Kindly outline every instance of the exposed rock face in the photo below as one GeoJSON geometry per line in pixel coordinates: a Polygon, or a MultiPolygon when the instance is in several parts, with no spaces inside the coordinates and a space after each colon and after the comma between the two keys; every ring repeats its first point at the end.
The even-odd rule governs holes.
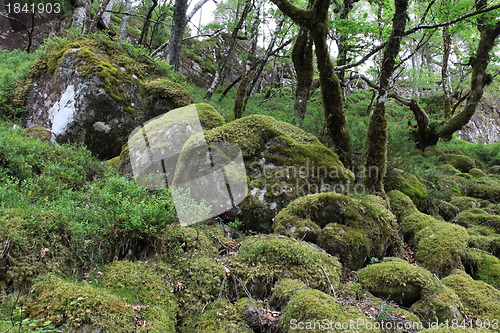
{"type": "Polygon", "coordinates": [[[83,143],[101,158],[106,159],[119,155],[122,147],[131,131],[142,122],[158,114],[192,103],[189,93],[180,86],[167,80],[157,80],[150,83],[143,83],[147,78],[140,76],[151,64],[132,58],[122,46],[110,41],[82,39],[59,47],[52,51],[36,65],[41,71],[32,83],[28,99],[29,114],[26,120],[26,127],[39,126],[52,130],[53,140],[62,143],[70,142],[83,143]]]}
{"type": "Polygon", "coordinates": [[[488,99],[483,99],[469,123],[460,131],[458,133],[458,138],[471,142],[488,144],[500,141],[500,100],[496,98],[490,98],[488,99]]]}

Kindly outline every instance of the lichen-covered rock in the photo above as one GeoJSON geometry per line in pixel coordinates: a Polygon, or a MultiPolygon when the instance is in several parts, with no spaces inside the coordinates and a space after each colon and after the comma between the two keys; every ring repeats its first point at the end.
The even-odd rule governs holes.
{"type": "Polygon", "coordinates": [[[63,326],[68,329],[77,329],[81,327],[93,327],[94,330],[103,329],[114,332],[135,332],[137,328],[133,326],[135,312],[132,305],[127,303],[124,299],[104,289],[95,288],[86,283],[78,283],[64,280],[56,276],[50,275],[39,281],[33,287],[33,297],[30,303],[30,308],[29,312],[32,319],[44,318],[51,321],[55,326],[63,326]]]}
{"type": "Polygon", "coordinates": [[[27,100],[29,114],[26,120],[26,126],[43,126],[51,131],[55,140],[60,143],[72,142],[83,143],[92,151],[105,160],[117,156],[131,131],[151,115],[147,109],[151,108],[153,113],[166,112],[170,109],[192,103],[188,92],[180,86],[165,80],[161,82],[162,93],[158,93],[157,80],[145,85],[146,89],[141,88],[150,78],[145,74],[154,70],[154,63],[144,57],[137,57],[121,44],[105,38],[83,38],[75,41],[63,43],[48,51],[36,62],[29,78],[31,83],[27,100]]]}
{"type": "Polygon", "coordinates": [[[410,306],[419,300],[423,297],[434,294],[439,288],[439,281],[428,271],[420,267],[415,266],[401,260],[394,260],[368,266],[359,272],[358,278],[362,286],[376,296],[391,300],[406,307],[410,306]]]}
{"type": "MultiPolygon", "coordinates": [[[[336,154],[319,142],[317,138],[288,123],[278,121],[271,117],[259,115],[251,115],[204,132],[204,137],[208,143],[225,142],[237,145],[241,150],[245,165],[248,179],[248,194],[243,202],[238,205],[241,214],[239,218],[244,224],[245,228],[256,231],[271,230],[272,219],[284,206],[297,197],[312,193],[332,191],[339,192],[347,191],[347,187],[354,179],[353,173],[344,167],[336,154]]],[[[189,157],[184,160],[180,157],[180,168],[192,168],[189,157]]],[[[186,143],[186,148],[191,143],[197,144],[195,138],[186,143]]]]}
{"type": "Polygon", "coordinates": [[[470,273],[473,278],[481,280],[499,289],[500,289],[500,259],[484,251],[476,249],[468,249],[464,257],[464,262],[466,268],[470,273]]]}
{"type": "Polygon", "coordinates": [[[438,160],[443,163],[452,165],[454,167],[459,170],[463,172],[467,172],[471,169],[476,167],[476,163],[473,159],[469,157],[464,155],[454,154],[443,154],[438,157],[438,160]]]}
{"type": "Polygon", "coordinates": [[[381,332],[375,325],[369,326],[375,322],[363,314],[354,306],[339,304],[335,298],[320,291],[315,289],[303,289],[295,292],[287,304],[282,311],[283,315],[279,319],[279,324],[280,332],[286,333],[301,330],[312,333],[329,332],[381,332]],[[355,325],[361,321],[362,325],[355,325]]]}
{"type": "Polygon", "coordinates": [[[359,200],[342,194],[332,193],[319,193],[305,196],[293,201],[276,216],[273,226],[275,232],[300,239],[304,239],[316,243],[330,254],[339,257],[341,262],[349,269],[359,269],[372,257],[381,258],[385,256],[397,255],[402,247],[402,241],[399,236],[395,217],[387,208],[387,204],[382,198],[371,195],[364,196],[359,200]]]}
{"type": "Polygon", "coordinates": [[[482,281],[475,280],[464,272],[457,271],[441,280],[442,284],[452,289],[459,297],[464,307],[463,313],[466,315],[478,318],[483,320],[487,319],[492,320],[500,320],[500,291],[492,286],[482,281]]]}
{"type": "MultiPolygon", "coordinates": [[[[262,298],[270,295],[275,282],[285,278],[296,279],[305,282],[309,287],[319,289],[328,292],[339,287],[340,283],[341,265],[336,258],[315,249],[305,242],[277,235],[251,237],[244,240],[237,255],[229,261],[228,265],[245,286],[253,297],[262,298]]],[[[244,288],[240,285],[236,284],[237,291],[244,296],[244,288]]]]}
{"type": "Polygon", "coordinates": [[[398,190],[410,197],[414,203],[418,207],[424,207],[424,202],[428,197],[427,189],[425,187],[415,176],[404,171],[396,168],[390,170],[387,174],[384,183],[385,191],[398,190]]]}

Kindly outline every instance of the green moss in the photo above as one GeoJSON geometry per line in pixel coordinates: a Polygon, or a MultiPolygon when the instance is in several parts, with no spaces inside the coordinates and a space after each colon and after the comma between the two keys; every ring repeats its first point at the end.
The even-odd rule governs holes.
{"type": "Polygon", "coordinates": [[[479,213],[475,213],[474,210],[467,210],[469,211],[464,211],[459,214],[453,221],[458,224],[467,227],[476,226],[480,225],[483,226],[488,226],[494,229],[498,233],[500,233],[500,216],[491,214],[479,213]]]}
{"type": "Polygon", "coordinates": [[[397,217],[398,221],[402,221],[406,216],[419,212],[415,205],[409,197],[400,191],[396,190],[393,190],[388,193],[388,195],[390,202],[391,210],[395,215],[397,217]]]}
{"type": "Polygon", "coordinates": [[[445,164],[443,165],[436,168],[436,169],[448,175],[455,175],[461,172],[451,164],[445,164]]]}
{"type": "Polygon", "coordinates": [[[35,126],[24,129],[25,134],[28,136],[39,139],[43,141],[50,142],[52,138],[52,133],[50,130],[46,129],[41,126],[35,126]]]}
{"type": "MultiPolygon", "coordinates": [[[[340,283],[341,266],[337,259],[325,253],[315,250],[307,243],[277,235],[257,236],[248,238],[243,241],[238,255],[228,263],[238,277],[254,297],[261,298],[270,295],[275,282],[284,278],[299,279],[312,288],[317,288],[328,292],[339,287],[340,283]]],[[[237,286],[239,292],[243,294],[242,286],[237,286]]]]}
{"type": "Polygon", "coordinates": [[[117,261],[109,265],[102,279],[102,286],[127,299],[129,303],[134,304],[138,303],[142,306],[141,313],[142,319],[150,323],[148,326],[148,331],[153,332],[175,331],[177,311],[177,306],[174,295],[170,289],[173,289],[173,281],[161,276],[163,272],[156,272],[146,264],[136,263],[125,261],[117,261]]]}
{"type": "Polygon", "coordinates": [[[488,200],[492,202],[498,202],[500,195],[500,180],[495,176],[490,175],[478,178],[473,178],[468,174],[463,174],[468,176],[468,178],[462,177],[458,174],[453,176],[448,176],[444,175],[437,180],[438,188],[447,199],[450,199],[454,196],[466,196],[488,200]]]}
{"type": "Polygon", "coordinates": [[[187,259],[180,266],[179,272],[174,283],[174,287],[180,310],[178,314],[179,316],[180,325],[187,328],[187,329],[194,326],[205,308],[210,307],[212,303],[217,300],[219,294],[226,295],[228,286],[226,275],[226,271],[223,265],[212,259],[200,257],[187,259]]]}
{"type": "Polygon", "coordinates": [[[360,269],[369,257],[385,257],[391,251],[397,254],[402,242],[398,235],[395,216],[387,208],[387,203],[379,197],[369,195],[356,199],[338,193],[317,193],[298,198],[292,202],[275,217],[273,227],[275,231],[288,236],[315,242],[329,253],[340,257],[340,261],[350,269],[360,269]]]}
{"type": "Polygon", "coordinates": [[[440,276],[445,276],[451,272],[454,268],[462,268],[461,258],[465,253],[468,242],[468,234],[464,227],[445,222],[437,222],[425,227],[417,232],[415,236],[415,241],[417,244],[416,259],[432,272],[440,276]]]}
{"type": "Polygon", "coordinates": [[[295,279],[284,278],[278,281],[273,288],[271,296],[269,300],[271,305],[272,306],[278,309],[280,309],[286,305],[295,292],[299,290],[305,289],[309,288],[303,281],[295,279]]]}
{"type": "Polygon", "coordinates": [[[475,280],[471,277],[463,272],[457,271],[456,273],[445,278],[441,281],[443,285],[450,287],[459,297],[464,307],[464,314],[481,319],[487,319],[491,320],[496,319],[500,319],[500,291],[492,286],[482,281],[475,280]]]}
{"type": "Polygon", "coordinates": [[[145,83],[144,87],[147,95],[151,98],[161,98],[166,99],[172,102],[175,108],[178,108],[186,106],[192,103],[193,99],[187,90],[180,85],[167,79],[160,79],[156,80],[145,83]]]}
{"type": "Polygon", "coordinates": [[[219,254],[222,247],[221,242],[228,244],[230,240],[226,238],[221,230],[208,226],[184,227],[177,225],[167,225],[161,235],[163,245],[161,251],[165,255],[168,260],[175,261],[183,260],[187,257],[199,256],[214,257],[219,254]]]}
{"type": "Polygon", "coordinates": [[[405,172],[405,171],[396,168],[389,171],[386,176],[384,185],[387,191],[398,190],[410,197],[413,202],[419,207],[424,207],[424,200],[428,198],[427,190],[423,184],[413,175],[405,172]]]}
{"type": "Polygon", "coordinates": [[[481,170],[477,168],[473,168],[468,171],[468,172],[471,176],[475,178],[479,178],[485,176],[486,174],[481,170]]]}
{"type": "Polygon", "coordinates": [[[120,156],[117,156],[111,159],[106,161],[106,164],[110,167],[115,169],[119,169],[117,168],[122,164],[120,156]]]}
{"type": "Polygon", "coordinates": [[[222,333],[250,333],[255,332],[246,324],[243,309],[247,303],[255,303],[255,307],[260,310],[261,306],[254,301],[246,298],[238,300],[236,304],[231,303],[224,300],[220,300],[212,304],[210,304],[197,320],[195,326],[182,326],[179,331],[189,333],[194,331],[199,332],[222,333]]]}
{"type": "Polygon", "coordinates": [[[33,296],[29,308],[30,317],[34,319],[45,317],[57,326],[65,324],[67,328],[77,328],[89,323],[96,328],[103,328],[108,331],[117,332],[133,332],[137,329],[133,325],[135,312],[132,306],[126,302],[123,298],[116,296],[105,290],[95,288],[85,283],[78,283],[67,281],[55,276],[48,276],[38,282],[33,286],[33,296]]]}
{"type": "Polygon", "coordinates": [[[21,208],[19,209],[0,209],[0,244],[5,244],[2,256],[0,256],[0,281],[21,290],[30,286],[39,274],[53,272],[68,274],[75,259],[75,253],[66,244],[62,235],[71,235],[71,230],[59,221],[56,211],[46,210],[38,210],[34,208],[21,208]]]}
{"type": "Polygon", "coordinates": [[[499,289],[500,289],[500,259],[484,251],[476,249],[468,249],[464,257],[464,261],[466,268],[470,273],[473,278],[481,280],[499,289]]]}
{"type": "Polygon", "coordinates": [[[467,229],[469,236],[469,247],[476,248],[480,249],[498,256],[500,255],[500,234],[496,233],[493,228],[485,226],[474,226],[467,229]]]}
{"type": "Polygon", "coordinates": [[[201,122],[203,127],[207,129],[212,129],[224,125],[225,121],[223,117],[216,111],[214,107],[206,103],[197,103],[196,106],[197,111],[200,118],[200,122],[201,122]]]}
{"type": "Polygon", "coordinates": [[[475,167],[476,165],[475,161],[471,158],[467,156],[463,155],[455,154],[445,154],[438,157],[438,161],[448,164],[450,164],[457,169],[463,172],[467,172],[471,169],[475,167]]]}
{"type": "Polygon", "coordinates": [[[358,278],[363,287],[376,296],[391,300],[401,305],[408,307],[425,296],[435,293],[439,287],[439,281],[428,271],[420,267],[415,266],[401,260],[395,260],[376,264],[370,265],[360,271],[358,278]]]}
{"type": "Polygon", "coordinates": [[[316,333],[335,330],[335,332],[381,332],[377,329],[370,330],[361,326],[359,329],[350,327],[349,323],[354,323],[358,320],[365,322],[370,322],[371,320],[358,311],[355,307],[347,305],[342,305],[337,302],[335,298],[315,289],[303,289],[294,293],[287,305],[282,310],[283,315],[279,319],[279,326],[283,332],[296,332],[298,328],[311,333],[316,333]],[[336,323],[343,324],[346,329],[339,329],[332,327],[336,323]],[[305,325],[302,327],[297,325],[305,325]]]}
{"type": "Polygon", "coordinates": [[[470,208],[476,208],[480,206],[479,200],[475,198],[464,196],[454,196],[450,202],[450,203],[456,206],[461,210],[459,211],[463,211],[470,208]]]}
{"type": "Polygon", "coordinates": [[[446,287],[441,288],[436,292],[432,294],[424,296],[422,299],[412,305],[411,310],[416,311],[425,321],[425,323],[432,323],[432,324],[455,320],[462,321],[464,318],[461,313],[463,306],[457,294],[450,288],[445,286],[446,287]]]}

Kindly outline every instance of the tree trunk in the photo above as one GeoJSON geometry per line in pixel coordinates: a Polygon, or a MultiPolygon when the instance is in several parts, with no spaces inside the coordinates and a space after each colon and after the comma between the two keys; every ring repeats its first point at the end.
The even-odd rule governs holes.
{"type": "Polygon", "coordinates": [[[222,61],[220,62],[211,85],[205,94],[204,99],[210,100],[219,84],[224,81],[224,75],[227,64],[229,61],[234,49],[236,41],[237,34],[238,34],[248,14],[252,7],[252,0],[247,0],[243,11],[237,24],[233,30],[231,36],[229,43],[222,56],[222,61]]]}
{"type": "Polygon", "coordinates": [[[449,69],[448,65],[449,59],[451,52],[451,35],[449,32],[449,27],[445,26],[442,31],[443,37],[443,60],[441,73],[442,81],[442,87],[444,94],[443,117],[444,119],[448,119],[451,115],[452,111],[452,101],[450,84],[449,69]]]}
{"type": "Polygon", "coordinates": [[[91,1],[89,0],[77,0],[75,4],[75,7],[72,18],[72,22],[71,26],[72,28],[76,28],[83,32],[86,28],[86,23],[89,13],[90,15],[91,1]]]}
{"type": "Polygon", "coordinates": [[[167,60],[172,67],[173,71],[179,71],[182,41],[186,24],[187,24],[186,19],[187,8],[188,6],[187,0],[176,0],[175,2],[171,32],[166,52],[167,60]]]}
{"type": "Polygon", "coordinates": [[[158,4],[158,0],[152,0],[152,4],[147,13],[145,18],[144,23],[138,43],[140,45],[144,45],[145,41],[146,41],[146,37],[149,31],[149,27],[151,19],[153,12],[157,6],[158,4]]]}
{"type": "Polygon", "coordinates": [[[111,19],[111,12],[108,11],[111,11],[114,4],[114,0],[110,0],[105,8],[105,10],[101,16],[101,21],[105,28],[106,27],[109,31],[110,29],[110,27],[109,27],[111,19]]]}
{"type": "Polygon", "coordinates": [[[300,28],[300,30],[292,50],[292,60],[296,74],[297,81],[296,86],[294,107],[298,117],[300,120],[304,120],[307,110],[307,104],[310,97],[310,91],[314,76],[313,55],[313,42],[309,32],[306,28],[300,28]]]}
{"type": "Polygon", "coordinates": [[[469,122],[476,110],[478,104],[482,96],[485,85],[491,84],[492,76],[486,73],[486,69],[490,61],[490,53],[495,45],[495,41],[500,34],[500,20],[494,26],[485,26],[479,27],[481,32],[480,39],[475,57],[472,60],[472,71],[470,93],[465,105],[462,110],[451,118],[445,123],[435,127],[436,133],[442,138],[449,137],[455,132],[459,130],[469,122]]]}
{"type": "Polygon", "coordinates": [[[385,104],[388,97],[389,84],[395,69],[395,61],[400,49],[401,40],[404,34],[407,18],[407,14],[408,0],[395,0],[395,11],[392,30],[384,52],[379,80],[379,87],[375,101],[373,111],[371,116],[365,143],[365,169],[364,182],[368,191],[375,192],[384,193],[383,181],[386,171],[387,147],[387,121],[385,113],[385,104]]]}
{"type": "Polygon", "coordinates": [[[350,144],[346,118],[343,111],[341,87],[328,51],[327,39],[329,27],[328,20],[328,16],[330,0],[316,0],[313,4],[310,10],[301,9],[295,6],[287,0],[272,0],[273,3],[277,5],[284,14],[288,16],[297,24],[308,29],[314,42],[317,61],[320,78],[322,97],[325,113],[325,120],[328,133],[334,143],[336,151],[340,159],[347,168],[351,165],[350,144]]]}
{"type": "MultiPolygon", "coordinates": [[[[127,24],[130,16],[128,15],[124,15],[121,22],[120,27],[120,39],[122,40],[126,40],[127,36],[127,24]]],[[[125,13],[129,13],[131,9],[131,1],[133,0],[125,0],[126,5],[125,9],[125,13]]]]}

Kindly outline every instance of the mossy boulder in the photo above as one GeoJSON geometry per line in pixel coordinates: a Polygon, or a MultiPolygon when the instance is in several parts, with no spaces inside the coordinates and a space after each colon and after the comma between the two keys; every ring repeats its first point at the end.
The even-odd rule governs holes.
{"type": "Polygon", "coordinates": [[[361,285],[369,291],[375,296],[393,301],[403,306],[408,307],[418,301],[423,297],[433,294],[439,289],[439,281],[428,271],[420,267],[412,265],[402,260],[394,260],[368,266],[359,272],[358,278],[361,285]]]}
{"type": "Polygon", "coordinates": [[[500,320],[500,291],[492,286],[482,281],[475,280],[464,272],[456,270],[453,274],[441,280],[442,284],[452,289],[459,297],[464,307],[463,313],[468,316],[478,318],[483,320],[487,319],[492,320],[500,320]]]}
{"type": "Polygon", "coordinates": [[[491,227],[496,233],[500,233],[500,215],[489,214],[482,210],[476,208],[463,211],[457,215],[453,222],[465,227],[478,226],[484,226],[491,227]]]}
{"type": "Polygon", "coordinates": [[[276,235],[250,237],[244,240],[237,255],[228,262],[228,266],[244,286],[238,284],[234,286],[243,297],[245,288],[256,298],[261,298],[269,296],[275,283],[280,280],[286,278],[296,279],[305,282],[309,287],[319,289],[327,292],[340,287],[341,265],[335,257],[312,247],[309,243],[276,235]]]}
{"type": "Polygon", "coordinates": [[[43,141],[50,142],[52,139],[52,132],[49,130],[41,126],[33,126],[24,129],[25,134],[28,136],[39,139],[43,141]]]}
{"type": "Polygon", "coordinates": [[[452,223],[445,222],[437,219],[429,215],[419,212],[408,197],[401,192],[392,191],[389,194],[393,208],[399,216],[402,231],[406,239],[410,240],[416,247],[416,259],[432,272],[440,276],[445,276],[451,272],[454,268],[463,268],[461,259],[466,250],[468,243],[468,234],[465,228],[452,223]]]}
{"type": "Polygon", "coordinates": [[[496,233],[491,227],[483,226],[474,226],[467,229],[469,236],[469,247],[480,249],[487,252],[492,254],[497,257],[500,257],[500,234],[496,233]]]}
{"type": "Polygon", "coordinates": [[[338,256],[341,262],[349,269],[359,269],[372,257],[382,257],[397,254],[402,247],[402,241],[399,236],[396,218],[387,208],[387,203],[379,197],[371,195],[367,195],[357,199],[342,194],[332,193],[319,193],[305,196],[293,201],[276,216],[273,226],[275,232],[289,236],[314,242],[332,255],[338,256]]]}
{"type": "Polygon", "coordinates": [[[47,320],[51,320],[54,325],[70,330],[87,329],[91,328],[94,330],[105,329],[106,331],[121,332],[134,332],[138,329],[134,325],[134,316],[137,314],[132,305],[127,303],[125,299],[114,294],[104,289],[95,288],[88,284],[69,281],[60,278],[56,276],[50,275],[37,282],[33,287],[33,294],[29,304],[29,312],[32,319],[44,318],[47,320]]]}
{"type": "Polygon", "coordinates": [[[468,271],[473,278],[481,280],[499,289],[500,289],[500,259],[484,251],[477,249],[468,249],[464,257],[464,262],[466,270],[468,271]]]}
{"type": "MultiPolygon", "coordinates": [[[[245,312],[248,308],[261,311],[261,305],[254,300],[251,300],[247,298],[243,298],[234,303],[229,302],[224,299],[219,300],[207,306],[205,310],[197,319],[195,326],[182,326],[179,331],[188,333],[196,331],[197,332],[224,333],[253,333],[254,331],[247,322],[246,314],[245,312]]],[[[260,319],[257,314],[256,318],[258,322],[257,327],[260,326],[260,319]]]]}
{"type": "Polygon", "coordinates": [[[468,171],[468,173],[473,177],[478,178],[482,177],[486,175],[481,169],[475,168],[473,168],[468,171]]]}
{"type": "Polygon", "coordinates": [[[333,297],[319,290],[313,289],[302,289],[295,292],[287,304],[283,309],[278,323],[281,332],[295,332],[298,330],[303,330],[307,332],[316,333],[328,331],[343,332],[380,332],[374,324],[370,329],[370,323],[373,325],[374,321],[363,314],[356,307],[348,305],[342,305],[333,297]],[[367,325],[355,325],[359,321],[367,325]]]}
{"type": "MultiPolygon", "coordinates": [[[[204,132],[204,138],[208,143],[225,142],[234,144],[241,149],[248,179],[248,193],[245,199],[239,204],[237,209],[229,213],[240,214],[238,218],[244,223],[244,228],[256,231],[270,231],[273,218],[283,207],[294,199],[307,194],[328,191],[347,191],[347,187],[354,179],[353,173],[344,167],[335,153],[320,143],[317,138],[288,123],[278,121],[271,117],[259,115],[251,115],[204,132]]],[[[179,161],[181,170],[189,170],[194,167],[191,162],[191,158],[181,156],[179,161]]],[[[197,144],[197,138],[193,138],[184,146],[189,148],[191,144],[197,144]]]]}
{"type": "Polygon", "coordinates": [[[273,288],[271,296],[269,300],[271,306],[276,307],[274,308],[280,309],[285,306],[296,291],[303,289],[310,289],[303,281],[295,279],[285,278],[278,281],[273,288]]]}
{"type": "Polygon", "coordinates": [[[178,315],[180,331],[190,331],[197,323],[204,310],[217,300],[219,294],[224,295],[228,293],[228,283],[226,283],[226,270],[223,264],[214,259],[203,257],[196,257],[185,260],[178,269],[179,273],[174,277],[173,286],[174,290],[179,306],[179,311],[178,315]]]}
{"type": "Polygon", "coordinates": [[[180,108],[193,103],[193,99],[187,90],[179,84],[167,79],[164,78],[160,79],[149,81],[144,84],[144,88],[147,96],[147,103],[144,114],[146,120],[151,119],[173,109],[180,108]]]}
{"type": "Polygon", "coordinates": [[[436,179],[436,188],[445,200],[453,200],[453,197],[460,196],[466,196],[486,200],[493,203],[497,203],[500,202],[500,178],[495,175],[488,175],[481,177],[473,177],[468,174],[464,173],[463,174],[449,175],[443,175],[436,179]]]}
{"type": "Polygon", "coordinates": [[[400,169],[394,168],[389,171],[386,176],[384,183],[385,189],[388,191],[394,190],[398,190],[410,197],[417,207],[424,207],[425,200],[428,196],[427,190],[423,184],[415,176],[404,171],[400,169]]]}
{"type": "Polygon", "coordinates": [[[0,243],[4,249],[0,259],[0,280],[7,285],[19,289],[32,285],[37,276],[42,273],[46,274],[50,272],[67,274],[71,273],[71,266],[76,258],[74,252],[66,245],[63,236],[72,232],[57,219],[57,213],[49,210],[41,211],[33,209],[0,209],[0,243]]]}
{"type": "Polygon", "coordinates": [[[168,111],[175,107],[184,106],[191,103],[189,93],[182,87],[169,81],[149,81],[156,75],[166,75],[157,71],[154,63],[146,57],[139,55],[121,44],[106,37],[94,36],[57,44],[41,55],[28,76],[29,95],[27,96],[28,116],[26,120],[26,127],[41,126],[50,130],[55,140],[60,143],[72,142],[84,144],[102,159],[108,159],[117,156],[131,131],[150,116],[168,111]]]}
{"type": "Polygon", "coordinates": [[[435,292],[424,296],[418,301],[411,306],[411,310],[417,312],[423,319],[425,326],[429,327],[429,324],[442,323],[449,321],[457,321],[461,322],[464,318],[461,312],[463,310],[463,306],[458,296],[451,288],[444,286],[435,292]]]}
{"type": "Polygon", "coordinates": [[[451,199],[450,203],[458,207],[460,211],[463,211],[470,208],[476,208],[480,207],[480,201],[479,199],[465,196],[456,196],[451,199]]]}
{"type": "Polygon", "coordinates": [[[438,161],[442,162],[443,163],[452,165],[454,167],[462,172],[467,172],[471,169],[476,167],[476,162],[471,158],[469,156],[457,154],[443,154],[438,157],[438,161]]]}
{"type": "Polygon", "coordinates": [[[129,303],[134,304],[139,303],[141,308],[140,313],[142,320],[148,323],[148,331],[153,332],[157,332],[174,331],[176,326],[177,305],[173,291],[172,281],[167,277],[173,275],[174,271],[168,267],[156,272],[154,266],[150,268],[150,264],[138,263],[127,261],[116,261],[108,266],[102,278],[101,286],[126,299],[129,303]]]}

